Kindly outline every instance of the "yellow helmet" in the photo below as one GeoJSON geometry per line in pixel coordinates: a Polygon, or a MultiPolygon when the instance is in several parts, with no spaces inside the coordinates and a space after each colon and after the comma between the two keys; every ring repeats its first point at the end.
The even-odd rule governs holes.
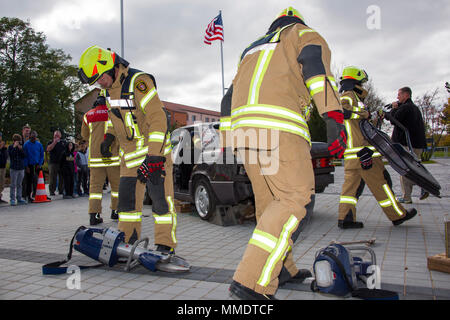
{"type": "Polygon", "coordinates": [[[115,65],[116,61],[116,54],[109,50],[107,50],[95,45],[90,47],[84,51],[81,57],[79,62],[79,66],[78,75],[82,83],[91,85],[95,83],[101,76],[103,74],[113,69],[115,65]]]}
{"type": "Polygon", "coordinates": [[[289,7],[284,9],[276,16],[275,20],[277,20],[279,18],[287,16],[291,16],[296,17],[304,21],[304,20],[303,16],[299,13],[299,11],[292,7],[289,7]]]}
{"type": "Polygon", "coordinates": [[[341,80],[348,79],[353,79],[363,83],[368,81],[368,75],[364,70],[354,66],[348,66],[344,68],[341,78],[341,80]]]}

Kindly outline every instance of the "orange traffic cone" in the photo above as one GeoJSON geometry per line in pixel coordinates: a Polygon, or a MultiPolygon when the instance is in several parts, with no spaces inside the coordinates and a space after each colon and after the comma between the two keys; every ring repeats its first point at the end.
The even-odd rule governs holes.
{"type": "Polygon", "coordinates": [[[34,203],[50,202],[51,200],[48,199],[46,192],[44,180],[43,176],[43,172],[44,171],[40,170],[38,180],[36,194],[35,198],[33,202],[34,203]]]}

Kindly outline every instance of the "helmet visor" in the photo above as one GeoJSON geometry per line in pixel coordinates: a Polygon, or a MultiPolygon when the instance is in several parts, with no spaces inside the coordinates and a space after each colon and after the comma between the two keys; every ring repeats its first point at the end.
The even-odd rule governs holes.
{"type": "Polygon", "coordinates": [[[93,85],[100,77],[100,75],[101,74],[97,73],[91,77],[89,77],[87,76],[82,68],[79,68],[78,72],[78,76],[81,82],[85,84],[93,85]]]}

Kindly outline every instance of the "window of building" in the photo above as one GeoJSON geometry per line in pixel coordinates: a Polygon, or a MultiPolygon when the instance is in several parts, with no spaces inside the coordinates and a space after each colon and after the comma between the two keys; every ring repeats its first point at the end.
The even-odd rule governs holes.
{"type": "Polygon", "coordinates": [[[192,121],[196,121],[196,116],[194,115],[192,115],[192,121]]]}
{"type": "Polygon", "coordinates": [[[209,117],[206,117],[205,120],[205,122],[209,122],[209,117]]]}

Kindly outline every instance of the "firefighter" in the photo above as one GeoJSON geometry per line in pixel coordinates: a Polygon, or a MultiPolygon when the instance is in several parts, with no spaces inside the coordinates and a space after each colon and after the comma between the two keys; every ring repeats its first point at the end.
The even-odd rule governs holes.
{"type": "Polygon", "coordinates": [[[112,125],[109,119],[105,98],[100,95],[95,102],[93,108],[84,115],[82,124],[81,133],[83,139],[89,142],[88,166],[90,171],[89,204],[90,225],[94,225],[104,222],[101,217],[102,207],[103,187],[106,177],[109,181],[111,186],[111,219],[116,220],[118,219],[117,209],[119,193],[119,185],[120,171],[119,146],[117,142],[111,145],[111,157],[104,157],[100,151],[100,145],[103,143],[108,126],[112,125]]]}
{"type": "Polygon", "coordinates": [[[157,93],[154,76],[129,67],[129,63],[114,52],[102,48],[98,46],[92,46],[85,50],[81,57],[79,67],[79,77],[83,83],[100,86],[105,97],[112,126],[109,127],[101,147],[102,155],[108,155],[110,146],[117,140],[120,146],[119,154],[121,162],[120,167],[119,201],[118,208],[119,221],[118,228],[125,233],[125,242],[133,243],[140,238],[142,217],[143,200],[146,189],[146,183],[149,182],[155,228],[154,241],[157,250],[166,254],[173,254],[177,243],[176,234],[177,218],[173,198],[171,146],[168,130],[168,117],[157,93]]]}
{"type": "Polygon", "coordinates": [[[388,218],[396,226],[414,217],[417,213],[416,209],[412,208],[407,211],[397,200],[392,190],[392,186],[388,179],[389,175],[385,169],[381,158],[381,154],[364,138],[360,129],[359,124],[362,119],[368,119],[370,115],[363,101],[369,92],[363,88],[362,84],[368,81],[368,76],[366,72],[358,67],[349,66],[344,68],[341,79],[340,98],[344,111],[344,122],[348,138],[347,143],[347,148],[344,153],[345,167],[344,183],[342,189],[339,206],[338,227],[343,229],[354,228],[363,228],[363,223],[356,220],[356,205],[360,194],[364,185],[361,180],[365,182],[377,200],[382,209],[388,218]]]}
{"type": "Polygon", "coordinates": [[[223,138],[225,132],[231,131],[231,141],[227,140],[224,144],[231,146],[243,162],[255,195],[257,224],[242,259],[235,272],[230,290],[232,296],[242,299],[273,299],[278,286],[288,281],[300,282],[312,274],[307,270],[298,270],[292,257],[293,234],[306,214],[305,206],[309,203],[314,192],[314,177],[310,152],[311,140],[307,122],[312,100],[326,123],[329,152],[337,157],[342,157],[346,146],[346,139],[342,109],[339,102],[336,82],[330,71],[331,51],[324,39],[314,30],[305,25],[303,18],[296,9],[289,7],[281,12],[272,23],[266,35],[251,44],[242,54],[237,73],[221,105],[221,130],[223,138]]]}

